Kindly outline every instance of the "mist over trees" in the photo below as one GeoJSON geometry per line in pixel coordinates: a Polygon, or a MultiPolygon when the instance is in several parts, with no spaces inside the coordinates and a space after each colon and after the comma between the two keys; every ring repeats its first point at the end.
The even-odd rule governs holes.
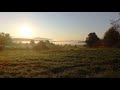
{"type": "MultiPolygon", "coordinates": [[[[115,47],[120,48],[120,17],[116,20],[111,20],[110,25],[111,23],[111,27],[104,33],[103,39],[100,39],[95,32],[92,32],[88,34],[88,36],[85,41],[86,42],[86,46],[92,48],[97,47],[95,48],[100,47],[115,47]]],[[[47,50],[49,49],[62,48],[58,45],[56,45],[52,43],[48,40],[44,41],[40,41],[37,43],[34,42],[34,40],[31,40],[30,43],[28,43],[24,44],[20,42],[21,43],[17,43],[13,42],[11,37],[10,34],[2,32],[0,34],[0,50],[4,49],[6,47],[10,46],[15,49],[15,48],[18,49],[23,48],[23,49],[27,48],[35,50],[47,50]]],[[[68,45],[64,45],[65,48],[70,48],[72,47],[68,45]]],[[[75,47],[77,47],[76,45],[75,47]]],[[[120,13],[119,14],[120,16],[120,13]]]]}
{"type": "Polygon", "coordinates": [[[58,45],[56,45],[51,42],[47,40],[46,41],[42,41],[42,40],[37,43],[34,42],[34,40],[31,40],[30,43],[22,43],[21,41],[19,42],[13,42],[12,38],[11,38],[10,34],[1,32],[0,35],[0,50],[6,49],[13,50],[40,50],[38,51],[42,50],[46,50],[59,48],[58,45]]]}
{"type": "Polygon", "coordinates": [[[50,49],[46,46],[45,42],[41,41],[39,41],[33,48],[33,49],[38,50],[47,50],[50,49]]]}

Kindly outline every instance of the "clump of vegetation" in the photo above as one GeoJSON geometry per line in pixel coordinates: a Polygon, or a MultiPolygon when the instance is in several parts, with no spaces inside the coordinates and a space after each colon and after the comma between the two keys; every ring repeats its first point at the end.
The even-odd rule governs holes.
{"type": "Polygon", "coordinates": [[[47,40],[46,39],[45,43],[47,47],[51,49],[55,48],[56,45],[47,40]]]}
{"type": "Polygon", "coordinates": [[[36,45],[34,41],[35,40],[31,40],[30,43],[31,47],[34,47],[36,45]]]}
{"type": "Polygon", "coordinates": [[[33,48],[33,49],[38,50],[46,50],[50,49],[46,46],[45,42],[41,41],[37,43],[33,48]]]}
{"type": "Polygon", "coordinates": [[[120,33],[116,30],[117,29],[113,27],[115,26],[112,27],[105,33],[103,41],[104,41],[104,45],[107,47],[115,47],[120,41],[120,33]]]}
{"type": "Polygon", "coordinates": [[[81,48],[80,46],[74,45],[76,46],[68,45],[56,45],[47,40],[48,41],[41,41],[36,44],[33,39],[29,42],[31,43],[21,43],[23,42],[17,43],[13,43],[11,38],[9,34],[1,33],[0,34],[0,50],[3,50],[4,48],[8,48],[2,52],[0,52],[0,78],[11,78],[15,77],[20,78],[18,77],[29,78],[89,78],[93,77],[92,78],[113,77],[120,77],[120,49],[115,48],[120,46],[120,34],[119,29],[120,31],[120,25],[118,22],[119,20],[115,21],[112,21],[112,25],[108,31],[104,35],[103,39],[101,39],[97,36],[95,32],[89,34],[87,38],[86,39],[86,45],[84,46],[91,47],[93,48],[81,48]],[[97,48],[101,46],[108,47],[114,47],[114,49],[110,48],[97,48]],[[36,52],[36,50],[40,51],[42,52],[36,52]]]}
{"type": "Polygon", "coordinates": [[[111,25],[112,25],[109,29],[109,30],[105,32],[103,39],[99,39],[95,33],[90,33],[86,39],[86,46],[89,47],[102,47],[100,46],[107,47],[117,47],[118,48],[119,47],[120,49],[120,19],[116,20],[115,21],[113,20],[111,21],[111,25]]]}
{"type": "Polygon", "coordinates": [[[0,33],[0,50],[3,50],[5,46],[11,45],[12,41],[11,36],[10,38],[10,34],[6,33],[2,33],[4,32],[0,33]]]}
{"type": "Polygon", "coordinates": [[[86,43],[88,47],[98,47],[100,44],[100,40],[96,34],[97,33],[92,32],[94,33],[90,33],[86,39],[86,43]]]}

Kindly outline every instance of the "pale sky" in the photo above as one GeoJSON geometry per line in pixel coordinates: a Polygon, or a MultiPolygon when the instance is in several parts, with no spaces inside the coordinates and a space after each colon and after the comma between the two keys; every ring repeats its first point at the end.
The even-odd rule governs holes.
{"type": "Polygon", "coordinates": [[[47,38],[55,40],[85,40],[87,36],[90,32],[97,32],[95,33],[99,36],[98,37],[102,38],[105,32],[109,29],[110,25],[110,21],[111,19],[115,19],[118,17],[118,13],[116,12],[0,12],[0,32],[8,33],[13,37],[24,37],[31,38],[36,37],[47,38]],[[28,28],[24,28],[24,26],[26,27],[28,28]]]}

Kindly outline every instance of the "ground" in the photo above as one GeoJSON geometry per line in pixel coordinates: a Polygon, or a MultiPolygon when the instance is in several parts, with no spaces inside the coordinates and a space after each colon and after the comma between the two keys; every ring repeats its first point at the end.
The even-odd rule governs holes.
{"type": "Polygon", "coordinates": [[[74,49],[49,50],[42,51],[24,50],[8,50],[0,51],[0,78],[116,78],[120,77],[120,49],[115,48],[117,49],[110,48],[112,49],[106,48],[94,48],[96,49],[90,48],[76,48],[74,49]]]}

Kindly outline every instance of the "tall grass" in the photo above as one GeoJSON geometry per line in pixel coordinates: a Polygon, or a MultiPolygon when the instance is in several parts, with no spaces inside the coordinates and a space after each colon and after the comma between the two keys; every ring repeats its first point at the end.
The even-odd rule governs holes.
{"type": "Polygon", "coordinates": [[[119,74],[120,68],[120,49],[115,48],[109,49],[111,48],[90,48],[72,47],[70,48],[62,47],[59,49],[41,50],[42,51],[30,50],[23,49],[21,50],[8,50],[0,51],[0,78],[91,78],[114,77],[120,77],[120,72],[119,74]]]}

